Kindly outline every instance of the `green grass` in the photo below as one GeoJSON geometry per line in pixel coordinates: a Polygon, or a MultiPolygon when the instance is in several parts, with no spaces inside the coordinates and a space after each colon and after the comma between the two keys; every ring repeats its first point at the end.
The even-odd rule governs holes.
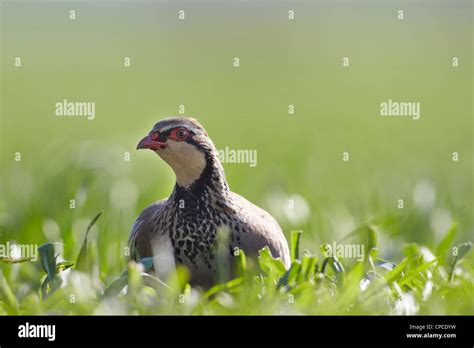
{"type": "Polygon", "coordinates": [[[29,260],[2,259],[9,267],[3,266],[0,272],[0,313],[9,315],[32,314],[224,314],[347,314],[470,314],[474,311],[473,294],[474,284],[472,260],[464,257],[473,246],[470,242],[452,246],[457,230],[456,225],[452,226],[435,250],[413,243],[404,246],[404,257],[397,265],[377,257],[376,226],[363,226],[349,237],[363,237],[368,248],[363,261],[352,262],[333,256],[325,256],[323,245],[320,253],[300,252],[299,247],[301,231],[291,232],[291,268],[287,271],[280,260],[272,258],[267,247],[261,250],[258,260],[248,259],[242,250],[235,254],[236,269],[235,278],[206,290],[192,288],[188,283],[188,271],[178,266],[168,279],[161,280],[149,272],[153,264],[153,258],[147,258],[138,263],[129,261],[120,275],[107,274],[102,271],[97,256],[98,249],[88,243],[87,234],[99,218],[100,213],[89,224],[76,262],[59,261],[53,243],[46,243],[39,248],[40,259],[34,263],[29,260]]]}

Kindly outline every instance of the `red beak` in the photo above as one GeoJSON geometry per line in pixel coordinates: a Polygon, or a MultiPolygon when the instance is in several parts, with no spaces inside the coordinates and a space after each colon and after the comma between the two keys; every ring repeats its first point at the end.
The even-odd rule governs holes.
{"type": "Polygon", "coordinates": [[[166,146],[166,142],[162,142],[155,140],[153,140],[149,135],[145,137],[137,144],[137,150],[140,149],[146,149],[157,150],[161,148],[165,148],[166,146]]]}

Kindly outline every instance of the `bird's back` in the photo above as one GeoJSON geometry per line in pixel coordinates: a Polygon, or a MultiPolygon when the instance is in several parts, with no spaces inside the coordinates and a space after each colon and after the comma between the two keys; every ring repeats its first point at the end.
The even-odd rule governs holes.
{"type": "Polygon", "coordinates": [[[277,222],[268,212],[249,201],[245,198],[232,191],[232,196],[238,208],[233,218],[242,226],[242,230],[237,233],[240,238],[239,247],[245,251],[248,255],[256,255],[258,251],[267,246],[270,250],[274,258],[281,258],[286,268],[290,267],[290,256],[287,242],[281,229],[277,222]]]}

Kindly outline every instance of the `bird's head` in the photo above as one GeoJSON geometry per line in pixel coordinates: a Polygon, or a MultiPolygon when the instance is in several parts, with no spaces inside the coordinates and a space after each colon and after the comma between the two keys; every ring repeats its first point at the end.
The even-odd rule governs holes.
{"type": "Polygon", "coordinates": [[[214,158],[217,152],[213,143],[206,131],[195,119],[184,117],[170,117],[162,120],[155,124],[151,131],[137,144],[137,149],[149,149],[157,153],[174,170],[178,184],[183,187],[187,188],[202,176],[206,168],[213,163],[208,162],[218,161],[214,158]]]}

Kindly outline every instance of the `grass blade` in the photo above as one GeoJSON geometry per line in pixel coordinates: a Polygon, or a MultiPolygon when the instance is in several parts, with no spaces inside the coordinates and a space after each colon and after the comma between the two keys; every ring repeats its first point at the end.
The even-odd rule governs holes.
{"type": "Polygon", "coordinates": [[[74,266],[75,264],[74,262],[70,261],[63,261],[65,262],[61,262],[56,265],[56,268],[58,272],[67,270],[69,268],[74,266]]]}
{"type": "Polygon", "coordinates": [[[56,263],[56,258],[54,252],[54,248],[53,244],[49,243],[48,243],[41,245],[38,249],[38,250],[40,257],[40,262],[43,269],[46,273],[49,280],[52,280],[55,276],[57,272],[56,263]]]}
{"type": "Polygon", "coordinates": [[[95,224],[101,215],[103,213],[101,212],[98,214],[92,219],[87,228],[83,243],[80,250],[76,263],[76,269],[78,270],[82,270],[82,271],[86,269],[87,253],[88,236],[89,232],[91,229],[95,224]]]}
{"type": "Polygon", "coordinates": [[[245,254],[243,250],[241,249],[239,249],[236,256],[235,255],[236,261],[236,273],[238,277],[242,277],[246,274],[247,268],[247,263],[245,254]]]}
{"type": "Polygon", "coordinates": [[[128,283],[128,275],[115,279],[107,288],[106,288],[103,294],[103,297],[107,298],[108,297],[112,297],[117,296],[128,283]]]}
{"type": "Polygon", "coordinates": [[[292,264],[295,261],[300,259],[300,255],[299,251],[300,247],[300,241],[302,233],[302,231],[292,231],[291,234],[291,260],[292,264]]]}
{"type": "Polygon", "coordinates": [[[438,257],[442,257],[444,261],[444,258],[449,248],[452,244],[457,234],[457,224],[454,223],[448,231],[441,242],[440,243],[437,248],[435,254],[438,257]]]}
{"type": "Polygon", "coordinates": [[[410,260],[408,257],[401,262],[391,271],[384,275],[385,280],[390,284],[391,283],[392,283],[398,279],[399,279],[407,265],[409,264],[410,260]]]}

